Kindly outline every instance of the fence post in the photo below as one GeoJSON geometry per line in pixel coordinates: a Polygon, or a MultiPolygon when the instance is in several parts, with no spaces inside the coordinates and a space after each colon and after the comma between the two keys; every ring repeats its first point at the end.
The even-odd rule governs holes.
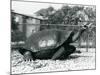
{"type": "MultiPolygon", "coordinates": [[[[81,48],[81,38],[79,38],[79,48],[81,48]]],[[[81,27],[80,25],[80,27],[79,30],[81,27]]]]}
{"type": "Polygon", "coordinates": [[[24,39],[25,42],[26,38],[26,31],[27,33],[26,29],[26,25],[27,27],[26,22],[26,18],[27,17],[23,16],[23,27],[24,39]]]}
{"type": "Polygon", "coordinates": [[[86,48],[86,52],[88,52],[89,44],[89,31],[87,29],[87,41],[86,46],[87,44],[86,48]]]}

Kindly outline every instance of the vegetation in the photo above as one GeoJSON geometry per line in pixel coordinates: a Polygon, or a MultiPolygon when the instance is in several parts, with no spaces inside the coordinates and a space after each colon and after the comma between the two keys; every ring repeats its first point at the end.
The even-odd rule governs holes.
{"type": "Polygon", "coordinates": [[[90,7],[76,6],[71,6],[66,5],[62,6],[62,8],[57,10],[56,11],[53,7],[49,7],[45,9],[40,9],[40,10],[36,12],[37,16],[42,16],[45,20],[45,18],[49,19],[47,21],[48,24],[68,24],[73,25],[71,24],[76,25],[80,24],[79,23],[79,22],[88,21],[94,21],[95,23],[96,13],[95,8],[94,7],[90,7]]]}

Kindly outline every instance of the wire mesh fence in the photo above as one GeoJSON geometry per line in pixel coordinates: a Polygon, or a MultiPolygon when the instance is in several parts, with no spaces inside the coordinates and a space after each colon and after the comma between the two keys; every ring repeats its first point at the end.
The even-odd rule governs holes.
{"type": "MultiPolygon", "coordinates": [[[[95,44],[96,40],[96,28],[95,25],[92,29],[85,31],[79,40],[75,42],[78,48],[79,47],[86,47],[93,48],[91,47],[95,48],[96,46],[95,47],[96,42],[95,44]]],[[[40,30],[49,29],[59,29],[69,31],[78,30],[83,26],[79,25],[42,25],[40,28],[40,30]]]]}
{"type": "MultiPolygon", "coordinates": [[[[30,36],[32,33],[35,33],[39,31],[41,31],[47,29],[57,29],[69,31],[78,30],[83,26],[81,25],[72,25],[58,24],[25,24],[27,25],[23,24],[19,24],[19,25],[26,26],[26,28],[24,27],[26,29],[21,28],[23,29],[20,28],[18,29],[23,31],[19,32],[16,34],[12,34],[12,39],[11,37],[12,43],[14,38],[14,42],[26,41],[24,40],[28,39],[24,37],[30,36]],[[23,30],[25,30],[24,32],[23,30]]],[[[87,52],[88,50],[88,48],[95,48],[96,46],[96,29],[95,24],[93,28],[92,26],[92,29],[89,29],[83,33],[80,39],[79,39],[74,43],[73,44],[78,48],[86,48],[87,52]]]]}

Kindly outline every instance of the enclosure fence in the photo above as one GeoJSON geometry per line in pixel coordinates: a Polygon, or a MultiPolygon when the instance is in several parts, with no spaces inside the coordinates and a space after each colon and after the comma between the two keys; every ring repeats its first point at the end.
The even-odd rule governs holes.
{"type": "MultiPolygon", "coordinates": [[[[40,31],[47,29],[59,29],[69,31],[75,30],[79,30],[82,26],[83,25],[73,25],[59,24],[29,24],[25,23],[27,24],[18,24],[21,25],[25,28],[24,30],[23,28],[21,33],[22,33],[21,35],[19,31],[19,33],[21,37],[16,37],[19,35],[16,36],[12,36],[12,38],[15,37],[14,38],[18,40],[18,39],[22,39],[22,38],[26,37],[26,32],[28,34],[32,34],[34,31],[34,33],[40,31]],[[26,25],[26,28],[25,27],[26,25]]],[[[89,29],[83,33],[80,39],[74,43],[73,44],[78,48],[86,48],[86,49],[88,52],[88,48],[95,48],[96,46],[96,26],[94,25],[93,24],[92,29],[89,29]]]]}

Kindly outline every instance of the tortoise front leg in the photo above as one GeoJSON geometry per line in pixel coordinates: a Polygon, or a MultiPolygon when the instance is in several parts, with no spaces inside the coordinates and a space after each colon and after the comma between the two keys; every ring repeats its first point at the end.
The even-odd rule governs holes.
{"type": "Polygon", "coordinates": [[[68,56],[76,51],[76,48],[75,47],[71,45],[66,45],[68,46],[63,46],[60,48],[58,48],[58,51],[53,55],[51,59],[53,60],[58,59],[64,59],[68,57],[68,56]]]}
{"type": "Polygon", "coordinates": [[[64,54],[65,58],[68,57],[68,56],[76,51],[76,47],[72,45],[67,45],[69,46],[64,46],[65,52],[64,54]]]}
{"type": "Polygon", "coordinates": [[[57,50],[54,54],[51,59],[53,60],[57,59],[63,55],[65,51],[63,47],[63,46],[59,48],[57,48],[57,50]]]}

